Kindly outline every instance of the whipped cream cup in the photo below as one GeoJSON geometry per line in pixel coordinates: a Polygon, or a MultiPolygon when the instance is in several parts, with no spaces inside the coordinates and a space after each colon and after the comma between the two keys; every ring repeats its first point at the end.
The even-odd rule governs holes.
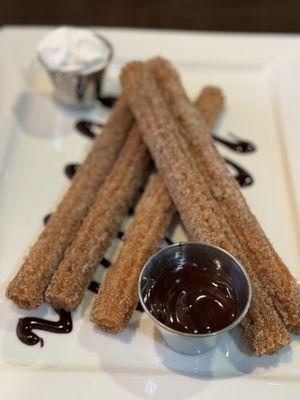
{"type": "Polygon", "coordinates": [[[100,97],[101,90],[104,74],[113,54],[113,50],[109,41],[104,37],[86,29],[72,28],[58,28],[47,35],[39,44],[37,54],[38,59],[47,72],[51,79],[54,90],[54,97],[63,104],[75,108],[91,108],[100,97]]]}

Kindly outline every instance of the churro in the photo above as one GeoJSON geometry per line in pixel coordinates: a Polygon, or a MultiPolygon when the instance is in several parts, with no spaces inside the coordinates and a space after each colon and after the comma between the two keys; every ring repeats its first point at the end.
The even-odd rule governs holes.
{"type": "Polygon", "coordinates": [[[110,117],[101,134],[96,140],[89,154],[84,163],[76,174],[69,189],[53,214],[36,242],[31,249],[19,271],[7,288],[6,295],[20,307],[30,309],[38,307],[44,300],[44,294],[52,276],[63,256],[66,249],[71,243],[96,196],[98,190],[112,166],[125,141],[133,120],[124,98],[122,97],[115,106],[110,117]]]}
{"type": "MultiPolygon", "coordinates": [[[[175,212],[172,202],[162,179],[154,172],[149,180],[148,186],[139,203],[133,220],[126,234],[123,247],[116,261],[106,274],[104,282],[101,287],[100,291],[94,301],[91,313],[91,320],[101,329],[111,333],[117,333],[123,330],[127,326],[138,301],[137,292],[137,285],[139,273],[143,265],[149,256],[157,250],[165,232],[175,212]]],[[[220,90],[216,88],[216,95],[204,98],[199,100],[199,108],[204,112],[202,116],[208,127],[212,127],[223,106],[223,99],[220,95],[220,90]]],[[[204,88],[204,92],[208,91],[204,88]]]]}
{"type": "Polygon", "coordinates": [[[194,156],[182,135],[178,123],[172,114],[167,103],[162,94],[148,66],[142,63],[137,62],[128,64],[123,70],[121,76],[122,83],[132,111],[137,121],[149,150],[177,208],[190,237],[193,239],[219,246],[229,251],[246,267],[252,283],[253,295],[253,300],[248,314],[241,324],[241,328],[251,350],[257,355],[274,352],[289,343],[289,338],[285,328],[266,293],[262,289],[251,266],[240,245],[224,217],[218,204],[212,195],[195,161],[194,156]]]}
{"type": "Polygon", "coordinates": [[[150,156],[138,130],[134,127],[130,132],[126,141],[116,161],[112,170],[99,190],[97,196],[75,238],[71,245],[67,250],[64,257],[52,278],[46,292],[46,300],[53,304],[54,308],[62,308],[69,311],[73,310],[79,305],[90,282],[96,267],[99,263],[102,255],[116,235],[119,227],[147,174],[150,161],[150,156]]]}
{"type": "MultiPolygon", "coordinates": [[[[215,146],[207,128],[201,117],[186,95],[180,81],[180,77],[168,62],[162,59],[156,59],[150,62],[151,68],[159,82],[172,112],[182,128],[182,133],[195,155],[196,162],[201,170],[214,197],[217,201],[226,219],[232,228],[244,251],[249,259],[260,282],[271,298],[276,309],[289,331],[300,333],[300,288],[295,279],[279,257],[264,232],[256,218],[252,213],[239,188],[215,146]]],[[[213,97],[217,100],[216,89],[207,89],[195,103],[199,105],[205,103],[205,99],[213,97]]],[[[199,111],[203,113],[203,105],[199,111]]]]}
{"type": "Polygon", "coordinates": [[[208,130],[210,130],[214,124],[218,116],[219,112],[223,107],[224,102],[224,98],[221,90],[217,87],[211,86],[207,86],[202,90],[200,94],[195,101],[194,105],[200,114],[202,119],[204,122],[208,130]]]}
{"type": "Polygon", "coordinates": [[[158,249],[167,228],[170,223],[175,210],[171,199],[166,188],[158,174],[154,173],[151,176],[145,191],[136,209],[134,219],[124,237],[124,243],[120,253],[116,261],[107,272],[104,283],[102,285],[99,293],[95,299],[91,313],[91,319],[97,326],[106,331],[113,333],[119,332],[126,327],[138,301],[137,286],[138,279],[141,268],[150,256],[158,249]]]}

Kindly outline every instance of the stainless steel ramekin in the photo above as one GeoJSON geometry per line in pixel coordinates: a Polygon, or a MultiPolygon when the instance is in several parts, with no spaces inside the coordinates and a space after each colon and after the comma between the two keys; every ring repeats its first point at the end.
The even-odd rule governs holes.
{"type": "Polygon", "coordinates": [[[203,243],[193,242],[186,242],[169,246],[162,249],[152,256],[146,263],[141,272],[138,287],[140,301],[147,315],[153,320],[169,347],[178,352],[190,355],[200,354],[209,350],[215,346],[220,336],[237,326],[245,316],[249,308],[251,300],[251,286],[249,278],[244,269],[236,259],[223,249],[203,243]],[[238,312],[235,320],[228,326],[218,331],[206,334],[198,334],[186,333],[175,330],[165,325],[157,319],[151,314],[144,301],[145,296],[149,288],[153,283],[162,273],[179,265],[183,265],[194,263],[200,265],[212,265],[212,268],[221,269],[223,273],[227,276],[229,282],[236,292],[238,304],[238,312]]]}
{"type": "Polygon", "coordinates": [[[101,35],[95,34],[96,37],[105,44],[108,50],[108,57],[105,65],[98,69],[94,67],[91,73],[81,74],[76,71],[68,71],[52,70],[47,67],[39,57],[40,62],[48,73],[54,86],[54,97],[60,102],[67,106],[80,109],[81,108],[91,108],[100,97],[102,84],[105,71],[113,55],[113,48],[109,41],[101,35]]]}

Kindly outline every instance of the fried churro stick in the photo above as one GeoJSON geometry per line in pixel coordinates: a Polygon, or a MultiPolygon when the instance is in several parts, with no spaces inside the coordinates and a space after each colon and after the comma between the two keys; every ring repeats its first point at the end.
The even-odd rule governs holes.
{"type": "Polygon", "coordinates": [[[194,104],[206,126],[209,132],[213,126],[218,116],[220,111],[223,107],[224,102],[224,98],[220,88],[212,86],[206,86],[201,92],[194,104]]]}
{"type": "Polygon", "coordinates": [[[289,343],[289,338],[286,330],[275,310],[269,298],[261,288],[254,272],[240,245],[223,215],[218,205],[212,196],[188,146],[182,136],[177,123],[159,89],[148,67],[142,63],[129,63],[122,71],[121,78],[131,109],[137,121],[150,152],[176,206],[191,238],[219,246],[229,251],[246,267],[252,283],[253,300],[248,314],[241,324],[241,328],[251,350],[257,355],[274,352],[289,343]]]}
{"type": "Polygon", "coordinates": [[[79,305],[90,282],[96,267],[100,261],[101,257],[117,233],[119,225],[127,213],[132,202],[147,175],[150,157],[139,131],[134,127],[130,132],[124,146],[119,155],[112,170],[99,190],[96,199],[71,245],[67,250],[64,257],[52,278],[46,292],[46,300],[53,304],[54,308],[62,308],[69,311],[73,310],[79,305]]]}
{"type": "MultiPolygon", "coordinates": [[[[98,294],[94,301],[91,313],[91,319],[97,326],[105,331],[112,333],[117,333],[126,328],[138,301],[137,288],[139,273],[142,267],[150,255],[154,253],[159,247],[161,241],[175,211],[172,201],[162,180],[157,174],[153,173],[150,179],[146,190],[138,205],[134,218],[129,229],[125,235],[124,245],[116,261],[108,271],[104,281],[98,294]]],[[[214,99],[205,97],[205,101],[201,101],[200,107],[203,112],[202,118],[211,129],[218,115],[223,107],[223,99],[220,99],[219,91],[214,99]]]]}
{"type": "Polygon", "coordinates": [[[108,270],[103,284],[100,289],[99,293],[95,299],[91,313],[91,320],[100,328],[111,333],[117,333],[124,329],[127,325],[138,300],[137,285],[139,274],[142,267],[149,257],[158,249],[167,228],[170,223],[175,211],[172,201],[164,184],[159,175],[154,173],[151,176],[145,191],[135,211],[134,219],[124,237],[124,243],[120,253],[116,261],[108,270]]]}
{"type": "MultiPolygon", "coordinates": [[[[206,180],[225,217],[232,228],[255,271],[260,282],[271,298],[276,309],[288,330],[300,333],[300,288],[296,281],[279,257],[268,239],[256,218],[252,213],[240,190],[236,181],[226,166],[215,145],[208,130],[197,111],[190,102],[183,89],[179,76],[169,63],[161,59],[151,61],[152,69],[162,88],[172,111],[182,127],[182,133],[194,152],[196,161],[206,180]]],[[[203,92],[196,102],[201,113],[203,112],[203,103],[207,104],[207,98],[216,102],[218,97],[215,89],[209,89],[203,92]]]]}
{"type": "Polygon", "coordinates": [[[126,139],[129,130],[133,122],[132,115],[127,106],[124,98],[121,98],[115,106],[110,117],[101,134],[96,140],[86,160],[74,177],[72,184],[36,242],[33,246],[16,276],[7,287],[6,295],[20,307],[30,309],[38,307],[44,300],[44,294],[52,276],[63,256],[66,249],[71,243],[96,196],[98,190],[112,166],[126,139]]]}

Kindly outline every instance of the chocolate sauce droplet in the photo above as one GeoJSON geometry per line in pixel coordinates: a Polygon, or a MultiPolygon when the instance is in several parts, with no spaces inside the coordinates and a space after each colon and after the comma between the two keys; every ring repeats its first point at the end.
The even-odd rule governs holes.
{"type": "Polygon", "coordinates": [[[72,318],[71,313],[61,309],[59,310],[54,310],[58,313],[59,317],[59,321],[52,321],[40,318],[30,317],[20,318],[17,325],[17,336],[24,344],[32,346],[38,343],[43,347],[45,341],[32,330],[41,330],[56,333],[63,334],[70,333],[73,328],[72,318]]]}
{"type": "Polygon", "coordinates": [[[234,134],[229,132],[229,135],[236,140],[232,141],[226,139],[214,134],[212,136],[214,140],[220,143],[234,151],[240,153],[248,153],[253,152],[257,149],[256,148],[254,144],[248,141],[239,138],[235,135],[234,134]]]}
{"type": "Polygon", "coordinates": [[[103,127],[103,124],[102,123],[85,120],[81,120],[77,122],[75,127],[80,133],[89,138],[94,139],[97,135],[95,132],[95,128],[99,128],[103,127]]]}
{"type": "Polygon", "coordinates": [[[128,215],[133,215],[134,214],[134,210],[131,206],[128,211],[128,215]]]}
{"type": "Polygon", "coordinates": [[[105,258],[104,257],[101,261],[101,265],[105,268],[107,268],[111,266],[111,262],[105,258]]]}
{"type": "Polygon", "coordinates": [[[124,232],[119,231],[117,235],[117,238],[122,239],[124,235],[124,232]]]}
{"type": "Polygon", "coordinates": [[[165,236],[164,241],[169,245],[175,244],[174,243],[172,240],[165,236]]]}
{"type": "Polygon", "coordinates": [[[45,224],[46,226],[52,214],[50,213],[46,215],[43,219],[44,226],[45,224]]]}
{"type": "Polygon", "coordinates": [[[92,280],[89,286],[88,285],[88,290],[89,290],[94,293],[97,294],[99,290],[100,284],[97,282],[93,280],[92,280]]]}
{"type": "Polygon", "coordinates": [[[99,100],[102,104],[103,105],[109,108],[112,108],[117,100],[118,98],[115,96],[101,96],[100,95],[99,100]]]}
{"type": "Polygon", "coordinates": [[[72,179],[80,167],[80,164],[76,163],[72,164],[67,164],[64,170],[66,175],[69,179],[72,179]]]}
{"type": "Polygon", "coordinates": [[[144,310],[140,302],[141,301],[139,301],[136,308],[137,311],[144,312],[144,310]]]}
{"type": "Polygon", "coordinates": [[[225,162],[235,169],[236,172],[235,177],[241,187],[246,187],[251,185],[254,183],[254,179],[247,170],[246,170],[231,160],[224,158],[225,162]]]}

